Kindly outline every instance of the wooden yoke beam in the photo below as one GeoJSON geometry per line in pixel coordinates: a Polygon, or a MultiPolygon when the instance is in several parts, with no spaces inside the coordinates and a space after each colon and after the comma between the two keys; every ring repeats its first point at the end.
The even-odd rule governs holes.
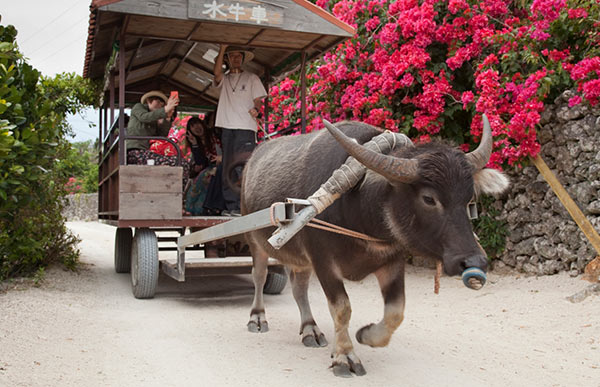
{"type": "Polygon", "coordinates": [[[564,188],[539,154],[536,157],[531,159],[538,170],[552,189],[578,226],[585,235],[596,251],[599,256],[600,254],[600,237],[592,225],[564,188]]]}

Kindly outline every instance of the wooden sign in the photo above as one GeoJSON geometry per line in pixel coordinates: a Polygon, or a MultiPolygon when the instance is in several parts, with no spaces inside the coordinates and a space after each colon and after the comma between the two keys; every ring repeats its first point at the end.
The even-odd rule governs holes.
{"type": "Polygon", "coordinates": [[[277,27],[283,25],[283,15],[284,7],[273,1],[262,1],[258,0],[252,1],[212,0],[190,0],[188,4],[188,18],[212,21],[232,22],[263,26],[277,27]]]}
{"type": "Polygon", "coordinates": [[[169,220],[182,218],[182,167],[135,165],[125,165],[119,167],[119,220],[169,220]]]}

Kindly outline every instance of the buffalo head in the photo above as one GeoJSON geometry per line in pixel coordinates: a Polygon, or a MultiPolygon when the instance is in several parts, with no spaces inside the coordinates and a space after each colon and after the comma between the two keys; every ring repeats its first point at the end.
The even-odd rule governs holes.
{"type": "Polygon", "coordinates": [[[380,175],[388,181],[388,194],[382,196],[381,205],[385,215],[385,224],[392,237],[408,249],[412,254],[426,256],[442,261],[447,275],[457,275],[467,268],[475,267],[487,271],[487,255],[475,239],[467,211],[467,206],[476,193],[498,194],[504,191],[508,186],[508,179],[500,172],[485,167],[491,155],[493,143],[491,129],[487,118],[483,115],[484,127],[481,141],[476,150],[466,154],[456,148],[440,144],[426,144],[394,150],[388,155],[369,150],[345,135],[339,129],[327,122],[326,126],[329,131],[348,153],[372,171],[380,175]]]}

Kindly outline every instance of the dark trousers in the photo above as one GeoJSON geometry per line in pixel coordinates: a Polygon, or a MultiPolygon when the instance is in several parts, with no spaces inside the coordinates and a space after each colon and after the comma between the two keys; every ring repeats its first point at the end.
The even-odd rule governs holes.
{"type": "Polygon", "coordinates": [[[240,209],[240,199],[239,188],[231,187],[232,182],[234,184],[241,179],[243,165],[238,165],[240,158],[247,157],[253,151],[256,146],[256,133],[251,130],[229,129],[222,129],[222,136],[221,140],[223,153],[222,158],[223,169],[222,170],[223,175],[222,178],[223,196],[225,200],[226,209],[230,211],[240,209]],[[227,177],[228,172],[230,178],[227,177]],[[235,165],[235,168],[231,168],[235,165]]]}
{"type": "Polygon", "coordinates": [[[215,176],[212,177],[208,186],[207,191],[206,197],[203,205],[204,209],[218,212],[222,211],[226,209],[222,191],[223,191],[222,176],[222,164],[218,164],[215,176]]]}

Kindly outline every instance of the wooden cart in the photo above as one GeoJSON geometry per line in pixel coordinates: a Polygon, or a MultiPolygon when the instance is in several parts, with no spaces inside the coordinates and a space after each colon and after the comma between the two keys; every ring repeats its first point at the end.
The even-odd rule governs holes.
{"type": "MultiPolygon", "coordinates": [[[[307,0],[151,0],[93,0],[92,4],[83,76],[103,83],[99,123],[99,199],[98,216],[101,221],[116,226],[115,251],[115,270],[120,273],[131,272],[133,291],[136,298],[150,298],[154,296],[160,269],[180,282],[188,275],[205,275],[225,273],[251,273],[252,257],[201,258],[176,270],[178,262],[164,257],[167,252],[178,250],[172,245],[191,228],[204,229],[231,220],[227,217],[182,216],[181,201],[182,167],[126,165],[125,140],[129,138],[126,132],[126,110],[138,102],[143,94],[150,90],[179,91],[180,109],[190,112],[204,112],[215,110],[220,92],[212,86],[214,58],[218,52],[220,44],[242,46],[254,51],[254,60],[243,67],[259,76],[267,88],[293,71],[301,71],[301,121],[298,125],[303,133],[306,127],[305,78],[305,64],[353,35],[355,30],[307,0]]],[[[281,293],[287,280],[283,267],[272,259],[264,292],[281,293]]],[[[240,229],[233,229],[227,232],[230,243],[240,229]]],[[[268,122],[268,98],[265,102],[265,122],[268,122]]]]}

